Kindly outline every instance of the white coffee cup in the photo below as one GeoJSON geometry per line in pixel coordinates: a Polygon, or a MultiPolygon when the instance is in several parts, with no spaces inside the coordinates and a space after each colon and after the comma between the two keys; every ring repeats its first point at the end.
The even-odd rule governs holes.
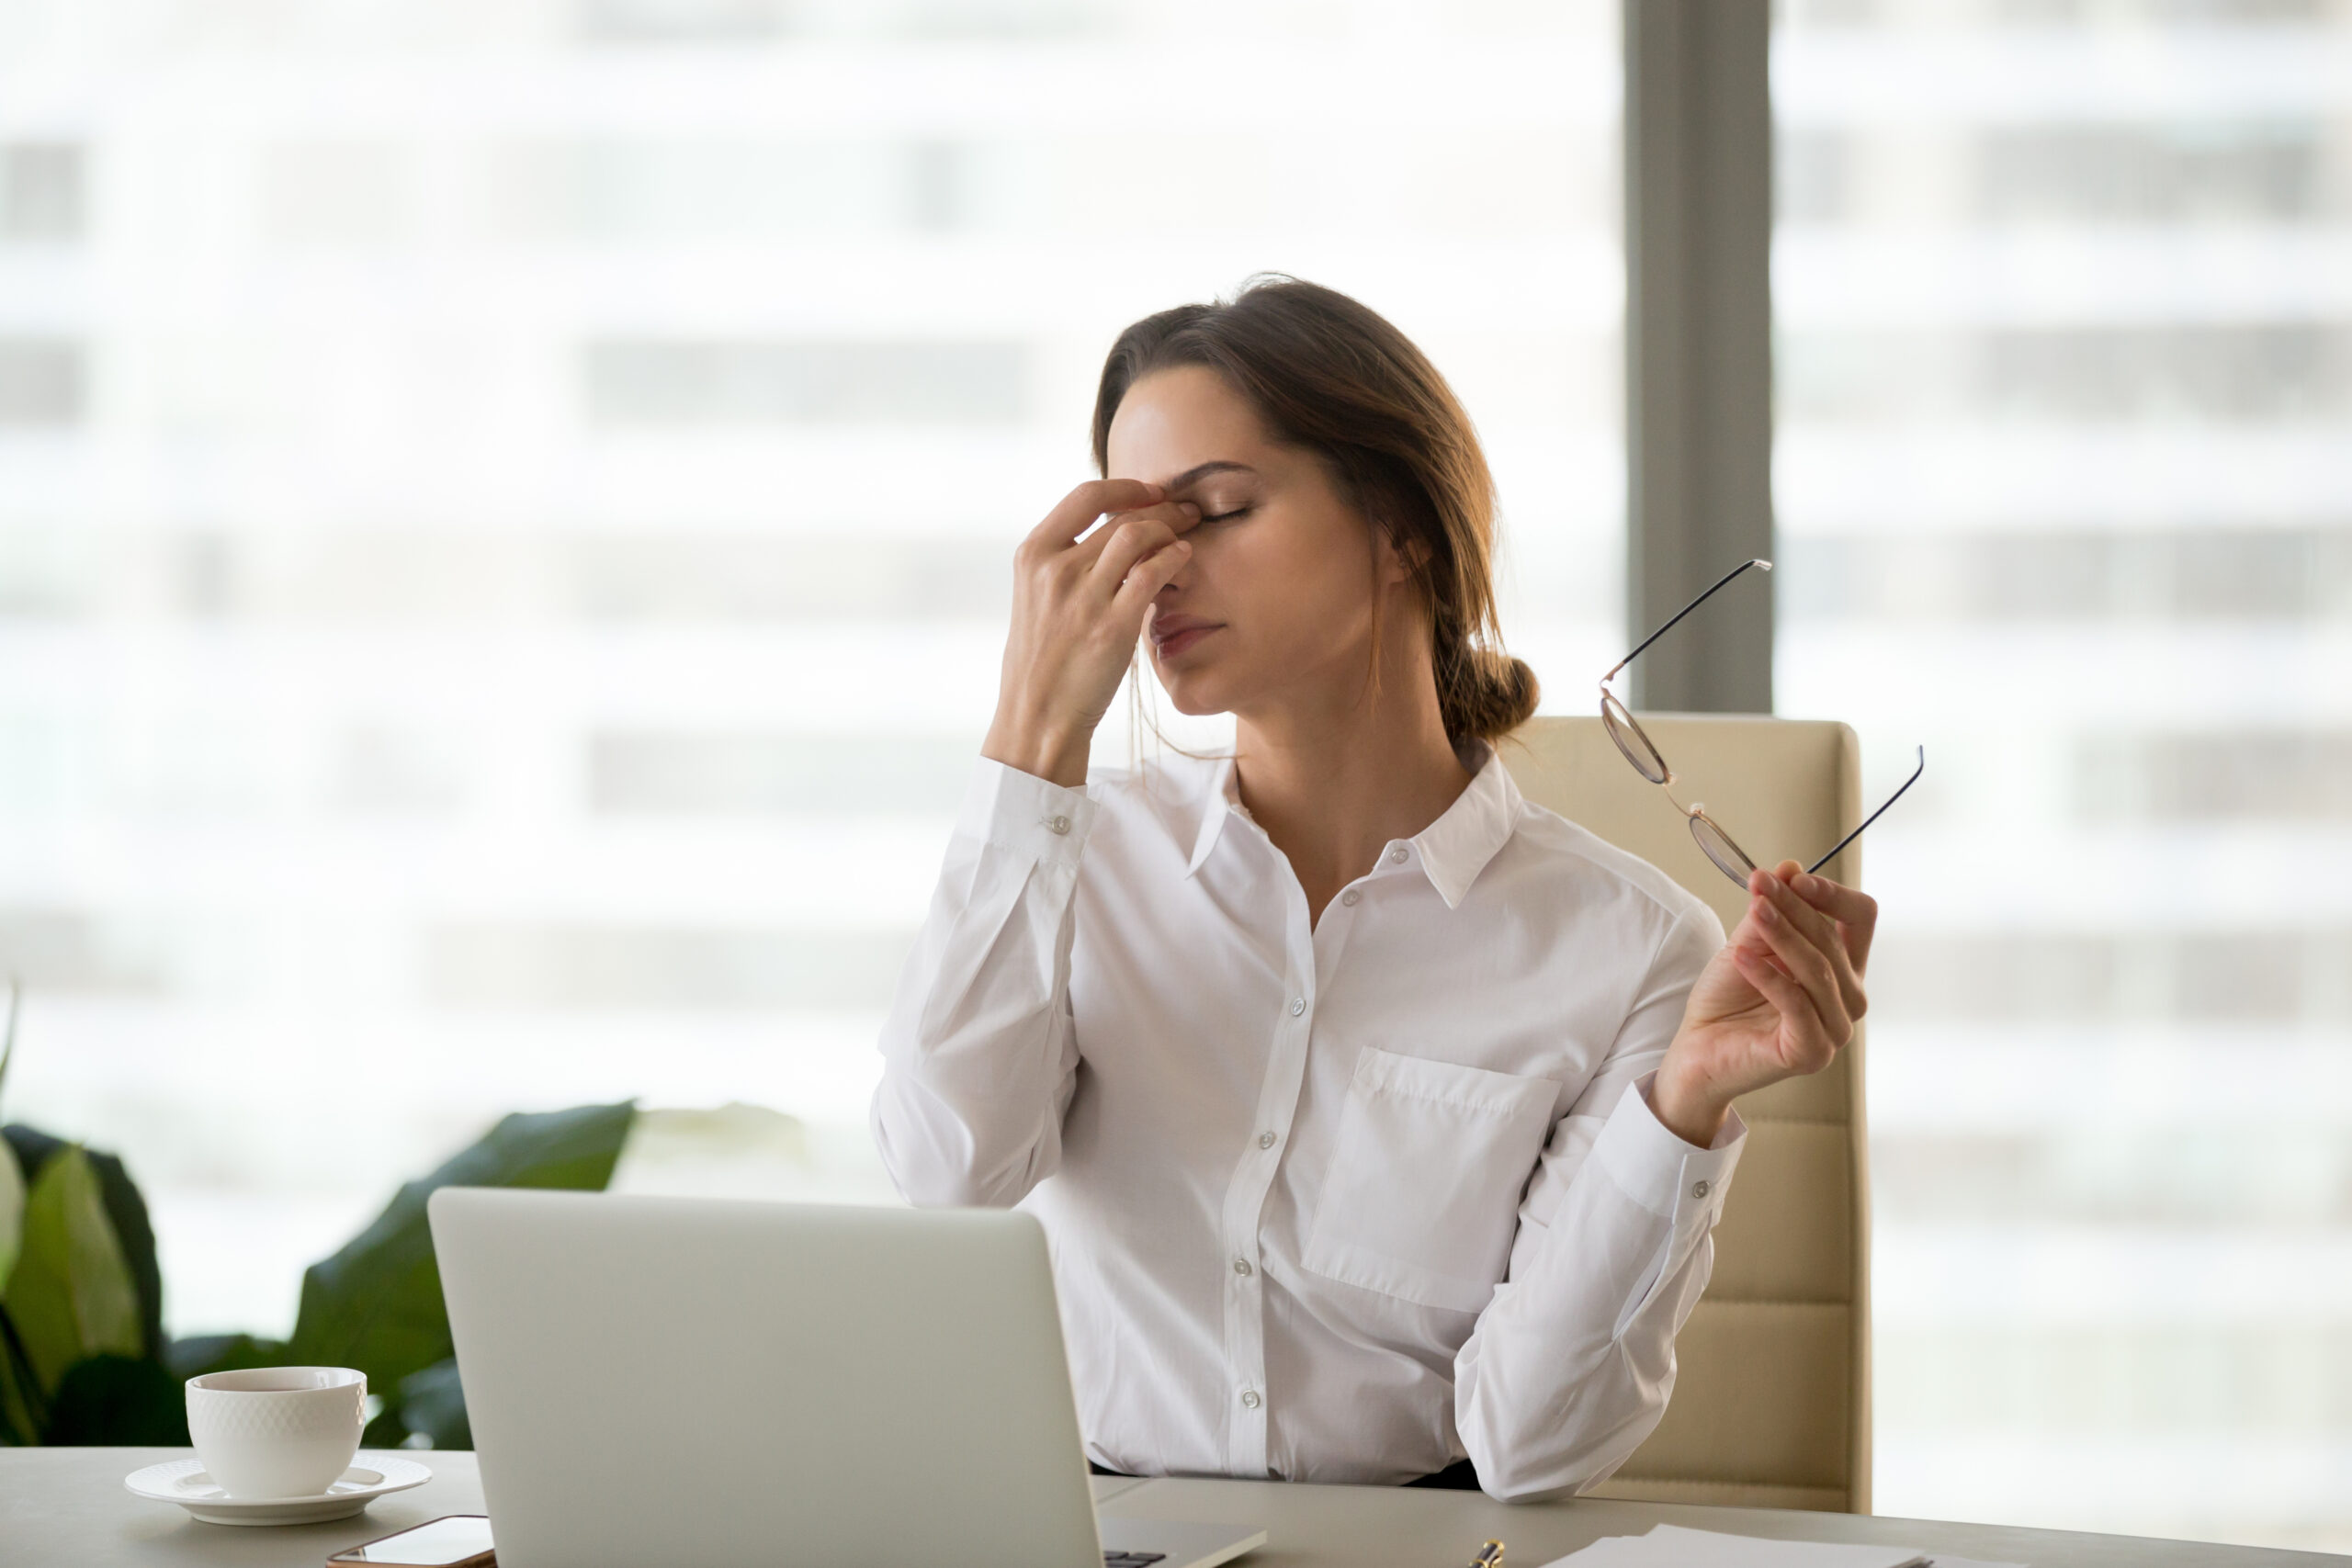
{"type": "Polygon", "coordinates": [[[191,1438],[208,1474],[235,1500],[320,1496],[351,1465],[365,1422],[366,1377],[362,1371],[344,1368],[285,1367],[212,1372],[187,1380],[187,1417],[191,1438]]]}

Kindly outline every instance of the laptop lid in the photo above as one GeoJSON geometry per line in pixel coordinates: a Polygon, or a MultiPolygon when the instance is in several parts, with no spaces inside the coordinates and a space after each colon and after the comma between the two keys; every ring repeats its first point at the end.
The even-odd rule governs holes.
{"type": "Polygon", "coordinates": [[[786,1562],[993,1568],[1101,1568],[1102,1559],[1043,1232],[1033,1217],[1012,1211],[916,1211],[444,1187],[427,1206],[501,1568],[721,1568],[786,1562]]]}

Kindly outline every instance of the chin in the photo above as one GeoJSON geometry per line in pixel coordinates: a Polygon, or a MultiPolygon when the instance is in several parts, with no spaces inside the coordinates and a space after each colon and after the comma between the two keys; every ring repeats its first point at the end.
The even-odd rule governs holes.
{"type": "Polygon", "coordinates": [[[1172,673],[1154,661],[1154,671],[1170,704],[1180,715],[1194,717],[1231,711],[1231,701],[1218,693],[1218,684],[1203,671],[1181,671],[1172,673]]]}

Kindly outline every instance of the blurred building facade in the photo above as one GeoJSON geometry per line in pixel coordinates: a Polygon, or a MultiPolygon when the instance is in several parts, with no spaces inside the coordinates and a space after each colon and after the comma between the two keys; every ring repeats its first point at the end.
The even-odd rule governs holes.
{"type": "Polygon", "coordinates": [[[1847,717],[1864,733],[1868,771],[1892,782],[1924,741],[1928,776],[1872,835],[1865,876],[1888,910],[1871,1013],[1878,1505],[1883,1510],[2352,1549],[2352,8],[2321,0],[1792,0],[1775,34],[1780,710],[1847,717]]]}
{"type": "Polygon", "coordinates": [[[1617,655],[1622,521],[1614,9],[1600,3],[1198,6],[1133,0],[0,0],[0,962],[28,985],[22,1044],[0,1112],[122,1151],[154,1202],[175,1329],[284,1328],[304,1266],[352,1234],[387,1195],[506,1110],[637,1095],[656,1105],[769,1105],[806,1126],[811,1192],[888,1196],[863,1124],[879,1022],[993,705],[1013,543],[1091,468],[1086,427],[1104,351],[1129,321],[1277,269],[1347,289],[1390,315],[1451,374],[1490,445],[1506,502],[1513,642],[1571,694],[1617,655]]]}

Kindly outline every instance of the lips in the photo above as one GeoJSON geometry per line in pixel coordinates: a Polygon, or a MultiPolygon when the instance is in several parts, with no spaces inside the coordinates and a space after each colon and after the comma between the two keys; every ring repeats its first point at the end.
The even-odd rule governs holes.
{"type": "Polygon", "coordinates": [[[1222,626],[1220,623],[1210,622],[1196,616],[1175,615],[1154,617],[1150,629],[1156,653],[1163,660],[1180,655],[1222,626]]]}

